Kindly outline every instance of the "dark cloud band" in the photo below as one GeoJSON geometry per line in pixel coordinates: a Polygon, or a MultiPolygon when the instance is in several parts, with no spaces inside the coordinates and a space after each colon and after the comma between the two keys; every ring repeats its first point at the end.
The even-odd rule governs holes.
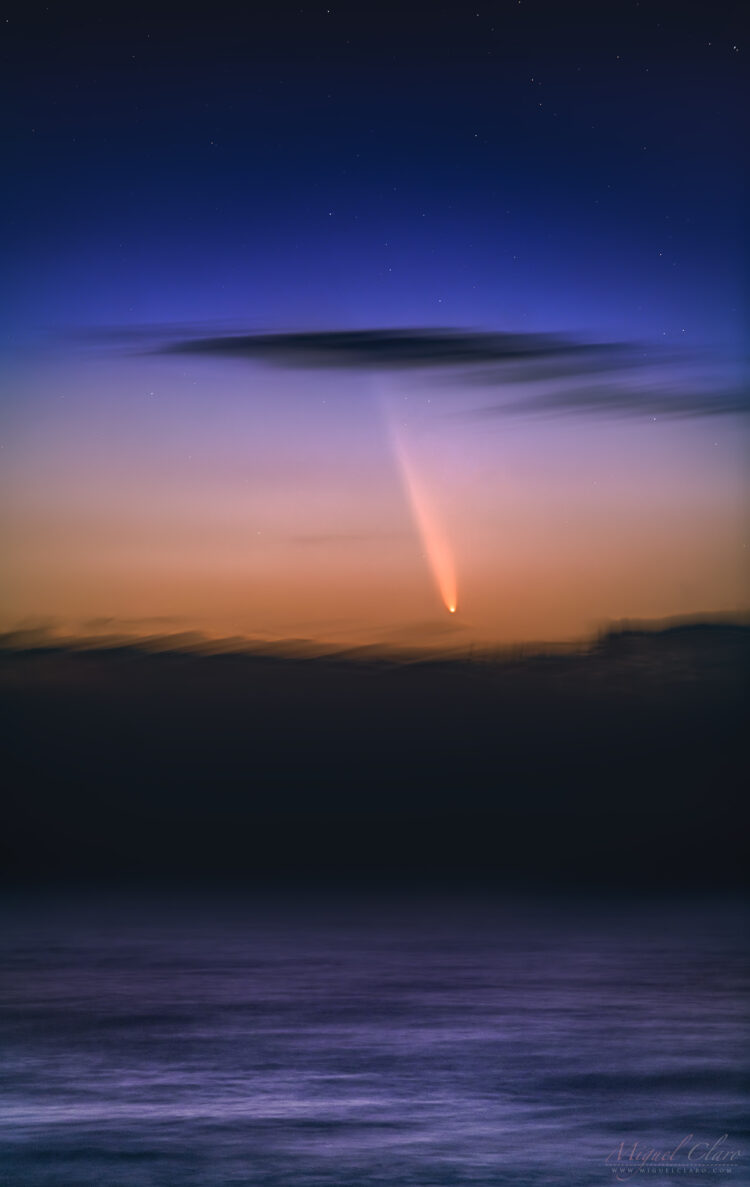
{"type": "Polygon", "coordinates": [[[472,332],[444,329],[380,329],[366,330],[219,336],[189,338],[166,345],[163,349],[166,353],[213,355],[265,360],[291,365],[358,368],[389,367],[468,366],[478,364],[547,360],[619,353],[626,348],[617,345],[583,343],[550,334],[527,334],[472,332]]]}
{"type": "Polygon", "coordinates": [[[513,385],[528,385],[528,394],[465,410],[461,415],[474,418],[519,416],[602,415],[688,418],[749,413],[750,401],[747,390],[722,384],[665,382],[669,366],[684,370],[689,356],[635,343],[583,341],[553,333],[512,333],[423,327],[211,335],[186,328],[181,336],[153,347],[154,330],[141,336],[160,354],[206,356],[255,360],[290,367],[366,370],[424,368],[443,371],[448,382],[460,382],[468,392],[480,387],[501,389],[513,385]]]}

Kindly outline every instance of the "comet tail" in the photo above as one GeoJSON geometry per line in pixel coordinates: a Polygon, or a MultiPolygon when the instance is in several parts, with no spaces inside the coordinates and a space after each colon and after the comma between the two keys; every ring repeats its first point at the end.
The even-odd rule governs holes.
{"type": "Polygon", "coordinates": [[[400,436],[394,431],[393,436],[396,452],[413,514],[437,588],[448,611],[452,614],[456,612],[457,604],[456,576],[452,553],[447,540],[438,522],[433,508],[400,436]]]}

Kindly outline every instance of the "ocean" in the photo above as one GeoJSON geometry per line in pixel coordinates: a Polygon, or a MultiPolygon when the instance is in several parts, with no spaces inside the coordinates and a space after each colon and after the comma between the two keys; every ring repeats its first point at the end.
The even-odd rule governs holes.
{"type": "Polygon", "coordinates": [[[747,1055],[748,949],[743,905],[737,899],[685,897],[595,899],[446,893],[201,892],[6,892],[2,913],[0,1158],[5,1184],[39,1187],[314,1187],[499,1185],[577,1187],[621,1181],[749,1184],[747,1055]]]}

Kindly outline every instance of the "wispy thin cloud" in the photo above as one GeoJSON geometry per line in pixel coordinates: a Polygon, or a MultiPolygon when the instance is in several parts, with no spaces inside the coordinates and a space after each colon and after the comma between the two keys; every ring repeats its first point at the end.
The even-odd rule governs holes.
{"type": "Polygon", "coordinates": [[[750,394],[744,388],[712,388],[688,390],[676,386],[666,387],[626,387],[604,383],[583,387],[560,388],[531,396],[494,403],[469,410],[462,414],[470,418],[485,418],[527,415],[535,416],[568,415],[648,416],[652,417],[693,418],[722,415],[741,415],[750,411],[750,394]]]}

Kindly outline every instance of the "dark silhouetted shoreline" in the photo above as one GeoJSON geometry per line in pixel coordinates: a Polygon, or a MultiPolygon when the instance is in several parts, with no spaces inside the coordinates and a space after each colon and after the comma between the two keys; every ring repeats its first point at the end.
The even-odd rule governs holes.
{"type": "Polygon", "coordinates": [[[739,886],[743,880],[745,756],[742,742],[750,628],[743,625],[694,623],[656,631],[629,629],[606,634],[587,651],[509,656],[502,660],[433,658],[403,664],[373,653],[361,658],[204,652],[127,644],[97,647],[7,645],[0,653],[0,681],[9,795],[3,843],[6,877],[12,881],[110,879],[424,881],[530,885],[739,886]]]}

